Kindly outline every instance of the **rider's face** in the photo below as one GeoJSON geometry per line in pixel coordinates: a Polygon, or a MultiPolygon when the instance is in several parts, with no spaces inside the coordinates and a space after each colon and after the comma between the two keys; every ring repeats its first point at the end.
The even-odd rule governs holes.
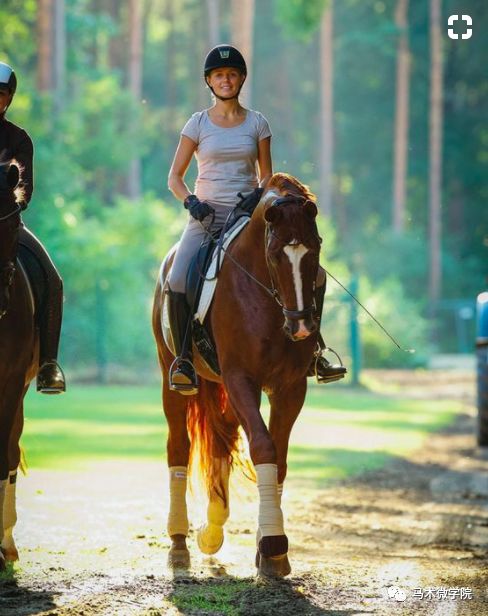
{"type": "Polygon", "coordinates": [[[0,113],[3,113],[11,102],[12,97],[11,93],[7,90],[4,90],[0,89],[0,113]]]}
{"type": "Polygon", "coordinates": [[[236,95],[245,78],[245,77],[239,69],[228,67],[213,70],[207,78],[207,82],[212,89],[219,95],[227,98],[236,95]]]}

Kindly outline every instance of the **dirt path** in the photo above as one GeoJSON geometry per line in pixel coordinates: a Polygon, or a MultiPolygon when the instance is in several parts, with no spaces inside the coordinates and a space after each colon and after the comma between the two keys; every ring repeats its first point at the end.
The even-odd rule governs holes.
{"type": "MultiPolygon", "coordinates": [[[[297,616],[301,614],[339,616],[359,614],[446,615],[487,615],[488,607],[488,453],[474,448],[474,409],[472,403],[472,383],[461,382],[455,395],[465,397],[465,411],[448,431],[432,436],[421,450],[378,471],[316,491],[290,481],[284,497],[293,572],[289,579],[279,582],[255,581],[253,563],[255,500],[248,490],[233,500],[226,543],[215,559],[201,557],[191,536],[192,567],[187,574],[173,575],[166,567],[167,540],[163,532],[167,503],[163,462],[103,464],[77,472],[32,471],[22,482],[17,536],[22,560],[13,574],[0,582],[0,616],[22,616],[32,614],[58,616],[194,614],[200,616],[214,614],[297,616]]],[[[416,395],[444,396],[426,374],[423,386],[415,389],[416,395]]]]}

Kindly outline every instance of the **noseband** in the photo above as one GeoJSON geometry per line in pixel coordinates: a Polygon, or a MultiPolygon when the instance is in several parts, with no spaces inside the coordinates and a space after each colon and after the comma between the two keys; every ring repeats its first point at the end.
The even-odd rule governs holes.
{"type": "MultiPolygon", "coordinates": [[[[266,221],[265,240],[265,252],[267,264],[271,282],[271,288],[268,290],[280,306],[286,319],[293,321],[298,321],[303,319],[312,318],[315,307],[313,303],[301,310],[291,310],[286,308],[280,297],[273,278],[269,262],[268,263],[267,252],[268,239],[270,235],[279,241],[282,247],[289,246],[296,246],[299,242],[295,241],[287,242],[279,237],[272,228],[270,223],[266,221]]],[[[309,200],[305,197],[288,195],[275,199],[270,207],[274,207],[291,203],[303,202],[303,206],[309,200]]],[[[320,244],[322,240],[318,234],[313,233],[305,239],[309,239],[311,237],[318,240],[320,244]]]]}

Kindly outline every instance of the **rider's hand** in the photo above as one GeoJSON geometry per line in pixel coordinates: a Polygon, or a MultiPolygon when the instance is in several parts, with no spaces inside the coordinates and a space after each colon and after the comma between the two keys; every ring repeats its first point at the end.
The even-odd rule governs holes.
{"type": "Polygon", "coordinates": [[[191,216],[197,220],[202,221],[210,214],[215,212],[214,208],[204,201],[200,201],[196,195],[189,195],[184,201],[184,207],[189,210],[191,216]]]}
{"type": "Polygon", "coordinates": [[[259,187],[246,196],[243,196],[242,193],[238,193],[238,197],[240,197],[240,201],[235,206],[239,208],[250,214],[252,214],[254,210],[258,204],[263,194],[264,189],[259,187]]]}

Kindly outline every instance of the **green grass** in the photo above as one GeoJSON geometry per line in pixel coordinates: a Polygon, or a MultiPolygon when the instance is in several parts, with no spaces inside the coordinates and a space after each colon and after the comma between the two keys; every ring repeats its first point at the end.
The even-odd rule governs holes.
{"type": "MultiPolygon", "coordinates": [[[[435,400],[411,400],[359,390],[324,386],[320,388],[310,388],[304,408],[293,430],[288,458],[290,479],[305,480],[317,485],[379,467],[398,456],[403,456],[421,445],[427,434],[448,425],[460,410],[460,405],[457,401],[435,400]]],[[[164,459],[167,429],[161,406],[159,387],[101,387],[80,385],[71,387],[68,394],[57,397],[40,396],[31,390],[26,399],[26,422],[23,440],[29,467],[67,468],[103,460],[124,459],[164,459]]],[[[264,404],[263,415],[269,412],[264,404]]]]}
{"type": "Polygon", "coordinates": [[[237,604],[240,596],[244,591],[254,591],[255,583],[251,580],[245,580],[225,579],[224,581],[216,580],[201,581],[197,586],[187,585],[176,587],[170,597],[171,602],[184,613],[190,611],[205,610],[205,613],[215,613],[224,614],[228,616],[237,616],[240,612],[237,604]]]}

